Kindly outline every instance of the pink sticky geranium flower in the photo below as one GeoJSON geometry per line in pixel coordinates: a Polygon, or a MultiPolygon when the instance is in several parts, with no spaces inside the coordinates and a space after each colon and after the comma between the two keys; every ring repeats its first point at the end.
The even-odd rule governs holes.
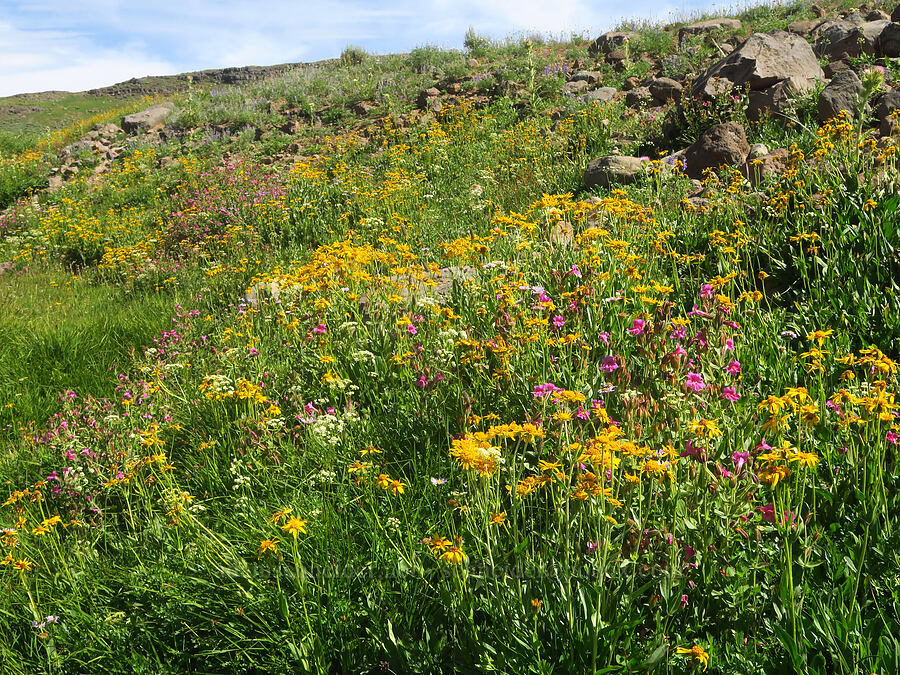
{"type": "Polygon", "coordinates": [[[553,316],[552,323],[555,328],[561,328],[566,324],[565,319],[561,315],[553,316]]]}
{"type": "Polygon", "coordinates": [[[736,402],[740,400],[740,396],[734,387],[726,386],[723,390],[721,398],[732,402],[736,402]]]}
{"type": "Polygon", "coordinates": [[[702,375],[698,373],[689,372],[684,386],[695,391],[700,391],[706,389],[707,387],[706,383],[702,380],[702,375]]]}
{"type": "Polygon", "coordinates": [[[737,375],[741,373],[741,363],[733,359],[726,367],[727,372],[732,375],[737,375]]]}

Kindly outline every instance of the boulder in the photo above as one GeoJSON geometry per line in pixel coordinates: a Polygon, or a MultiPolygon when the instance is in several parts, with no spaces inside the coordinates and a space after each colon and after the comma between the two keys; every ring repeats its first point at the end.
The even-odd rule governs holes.
{"type": "Polygon", "coordinates": [[[783,148],[779,148],[762,156],[750,159],[742,166],[741,170],[744,175],[750,182],[754,186],[758,185],[766,176],[783,173],[787,167],[790,154],[788,150],[783,148]]]}
{"type": "Polygon", "coordinates": [[[821,19],[813,19],[811,20],[802,20],[793,22],[787,26],[787,31],[799,35],[808,35],[813,33],[826,22],[821,19]]]}
{"type": "Polygon", "coordinates": [[[146,109],[140,112],[125,116],[123,119],[121,127],[123,131],[129,134],[154,130],[162,128],[165,124],[169,116],[174,109],[174,104],[166,102],[146,109]]]}
{"type": "Polygon", "coordinates": [[[763,90],[750,91],[748,97],[748,106],[746,112],[748,119],[755,121],[759,120],[763,115],[768,114],[775,117],[782,116],[788,109],[794,96],[801,91],[801,86],[793,78],[789,78],[763,90]]]}
{"type": "Polygon", "coordinates": [[[741,28],[741,23],[738,19],[722,18],[717,18],[698,22],[682,27],[679,31],[679,40],[681,40],[686,36],[694,35],[721,30],[737,30],[741,28]]]}
{"type": "Polygon", "coordinates": [[[575,81],[566,82],[563,86],[563,94],[572,96],[576,95],[588,89],[590,85],[586,80],[577,80],[575,81]]]}
{"type": "Polygon", "coordinates": [[[824,74],[827,79],[833,78],[838,73],[851,69],[851,64],[849,60],[840,59],[842,60],[834,61],[826,65],[823,69],[824,74]]]}
{"type": "Polygon", "coordinates": [[[641,86],[630,90],[626,94],[625,101],[627,106],[633,108],[639,108],[647,106],[651,104],[653,99],[649,88],[645,86],[641,86]]]}
{"type": "Polygon", "coordinates": [[[615,49],[620,48],[629,42],[632,42],[638,39],[638,34],[634,32],[624,31],[610,31],[599,36],[589,47],[588,50],[591,55],[606,54],[615,49]]]}
{"type": "Polygon", "coordinates": [[[600,72],[596,71],[578,70],[569,79],[569,81],[584,81],[591,85],[595,84],[601,81],[602,75],[600,72]]]}
{"type": "Polygon", "coordinates": [[[611,87],[603,87],[587,92],[586,96],[587,100],[597,102],[606,102],[612,100],[617,92],[615,88],[611,87]]]}
{"type": "Polygon", "coordinates": [[[878,37],[876,44],[876,50],[881,56],[889,58],[895,58],[900,56],[900,23],[896,22],[892,23],[888,23],[878,37]]]}
{"type": "Polygon", "coordinates": [[[876,53],[878,42],[883,31],[890,25],[889,21],[883,20],[866,22],[856,25],[846,20],[831,25],[821,31],[820,35],[816,42],[816,51],[822,56],[831,60],[839,58],[845,53],[851,57],[856,57],[862,54],[872,55],[876,53]]]}
{"type": "Polygon", "coordinates": [[[835,117],[843,110],[849,113],[851,119],[855,117],[859,99],[859,95],[862,91],[863,87],[860,79],[854,71],[846,70],[836,74],[822,92],[817,105],[817,120],[821,123],[835,117]]]}
{"type": "Polygon", "coordinates": [[[892,12],[890,16],[891,21],[900,23],[900,5],[898,5],[892,12]]]}
{"type": "Polygon", "coordinates": [[[878,9],[874,9],[869,12],[865,17],[866,21],[891,20],[891,17],[885,11],[878,9]]]}
{"type": "Polygon", "coordinates": [[[824,74],[810,45],[802,37],[783,31],[773,30],[768,32],[753,34],[737,47],[732,53],[709,68],[693,84],[694,95],[698,97],[716,96],[715,88],[720,85],[716,80],[727,80],[732,86],[747,85],[752,91],[765,89],[791,77],[798,91],[806,91],[814,87],[816,82],[824,78],[824,74]]]}
{"type": "Polygon", "coordinates": [[[665,77],[660,77],[651,81],[648,85],[649,92],[655,100],[661,103],[665,103],[671,100],[676,101],[680,100],[683,91],[683,87],[680,83],[673,79],[665,77]]]}
{"type": "Polygon", "coordinates": [[[423,110],[428,109],[430,101],[440,96],[441,94],[440,90],[435,87],[431,87],[420,92],[417,98],[417,104],[418,108],[423,110]]]}
{"type": "Polygon", "coordinates": [[[598,158],[591,161],[586,168],[584,176],[585,187],[592,187],[597,186],[608,188],[617,184],[630,184],[642,175],[644,162],[641,158],[635,157],[611,155],[598,158]]]}
{"type": "Polygon", "coordinates": [[[704,132],[694,144],[685,149],[684,154],[687,175],[692,178],[702,178],[705,169],[716,169],[724,165],[739,165],[744,163],[749,155],[750,149],[743,126],[736,122],[727,122],[713,127],[704,132]]]}
{"type": "Polygon", "coordinates": [[[900,87],[897,87],[881,95],[877,100],[875,106],[876,115],[880,123],[880,130],[882,135],[887,136],[891,134],[895,126],[900,125],[900,119],[891,120],[890,115],[894,110],[900,109],[900,87]]]}

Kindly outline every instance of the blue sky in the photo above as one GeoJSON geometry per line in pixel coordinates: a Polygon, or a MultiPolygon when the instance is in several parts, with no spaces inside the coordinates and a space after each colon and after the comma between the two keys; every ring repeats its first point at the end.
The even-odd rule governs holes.
{"type": "Polygon", "coordinates": [[[156,0],[152,2],[109,0],[0,0],[0,96],[55,89],[79,91],[146,75],[170,74],[207,68],[317,60],[337,56],[347,44],[359,45],[374,53],[403,52],[424,44],[460,48],[468,26],[495,39],[537,30],[552,35],[597,34],[626,18],[647,18],[668,21],[704,10],[724,7],[707,0],[513,0],[399,0],[384,2],[366,0],[156,0]]]}

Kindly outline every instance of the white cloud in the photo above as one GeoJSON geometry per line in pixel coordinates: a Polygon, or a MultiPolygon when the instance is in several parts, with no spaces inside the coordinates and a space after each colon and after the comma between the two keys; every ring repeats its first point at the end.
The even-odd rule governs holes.
{"type": "MultiPolygon", "coordinates": [[[[83,90],[149,74],[163,74],[229,66],[258,65],[336,57],[344,46],[352,43],[377,52],[406,51],[420,44],[460,47],[469,26],[496,39],[532,31],[561,35],[600,32],[628,17],[671,19],[673,5],[634,0],[629,4],[607,0],[392,0],[158,0],[153,3],[134,3],[117,0],[0,0],[0,95],[43,89],[83,90]]],[[[681,0],[676,13],[683,15],[693,9],[712,5],[708,0],[681,0]]]]}

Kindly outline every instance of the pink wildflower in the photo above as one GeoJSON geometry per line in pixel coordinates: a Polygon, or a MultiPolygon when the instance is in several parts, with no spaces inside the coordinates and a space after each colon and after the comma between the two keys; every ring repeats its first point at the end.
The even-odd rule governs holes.
{"type": "Polygon", "coordinates": [[[707,386],[703,380],[701,374],[690,372],[687,375],[687,379],[684,386],[695,391],[705,390],[707,386]]]}

